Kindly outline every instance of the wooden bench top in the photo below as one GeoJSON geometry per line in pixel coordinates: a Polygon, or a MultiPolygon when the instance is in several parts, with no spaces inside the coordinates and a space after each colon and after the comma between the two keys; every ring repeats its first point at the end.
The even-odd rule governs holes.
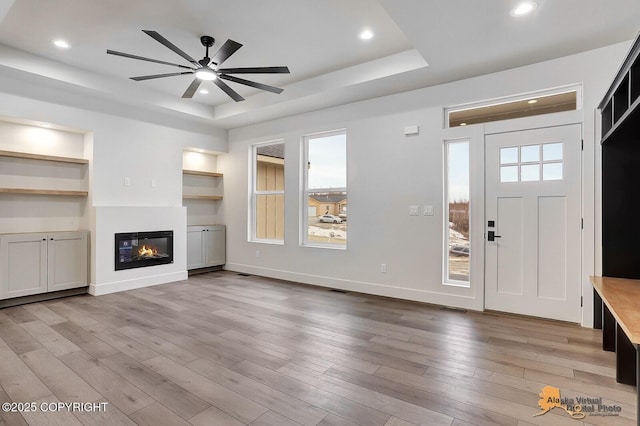
{"type": "Polygon", "coordinates": [[[594,287],[622,329],[633,344],[640,344],[640,280],[617,278],[591,276],[591,281],[594,287]]]}

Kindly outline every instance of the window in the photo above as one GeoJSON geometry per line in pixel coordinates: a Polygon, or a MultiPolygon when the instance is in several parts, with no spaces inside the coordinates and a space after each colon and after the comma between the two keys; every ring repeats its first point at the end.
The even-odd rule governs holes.
{"type": "Polygon", "coordinates": [[[283,142],[271,142],[252,146],[251,154],[253,169],[251,196],[251,209],[252,215],[250,235],[252,241],[283,243],[284,239],[284,175],[285,151],[283,142]]]}
{"type": "Polygon", "coordinates": [[[469,172],[470,168],[469,157],[469,141],[446,141],[445,146],[445,170],[446,174],[445,187],[446,222],[445,227],[445,283],[457,285],[469,286],[470,278],[470,185],[469,172]]]}
{"type": "Polygon", "coordinates": [[[347,184],[346,161],[346,131],[341,131],[318,134],[304,137],[303,185],[302,240],[303,245],[337,248],[346,248],[347,238],[347,184]]]}
{"type": "Polygon", "coordinates": [[[539,144],[522,146],[506,147],[500,148],[500,183],[526,182],[533,182],[559,180],[563,179],[563,142],[555,142],[553,143],[539,144]]]}
{"type": "Polygon", "coordinates": [[[448,128],[517,118],[528,117],[559,112],[576,110],[580,108],[581,100],[581,89],[578,85],[567,88],[554,89],[518,96],[447,108],[445,110],[445,122],[448,128]]]}

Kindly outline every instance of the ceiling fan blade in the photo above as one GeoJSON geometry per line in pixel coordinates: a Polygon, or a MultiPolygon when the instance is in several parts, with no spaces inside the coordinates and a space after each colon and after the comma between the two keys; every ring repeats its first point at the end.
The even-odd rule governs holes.
{"type": "Polygon", "coordinates": [[[212,62],[218,65],[222,64],[226,60],[239,49],[243,45],[230,39],[228,39],[215,54],[212,59],[212,62]]]}
{"type": "Polygon", "coordinates": [[[241,84],[267,91],[278,94],[280,94],[284,89],[264,84],[244,79],[232,76],[222,74],[218,77],[220,78],[235,82],[241,84]]]}
{"type": "Polygon", "coordinates": [[[212,80],[214,84],[215,84],[221,89],[236,102],[242,101],[245,99],[241,96],[235,91],[225,83],[223,82],[218,78],[219,79],[212,80]]]}
{"type": "Polygon", "coordinates": [[[168,77],[181,75],[192,74],[194,73],[190,71],[188,72],[180,72],[163,74],[151,75],[132,77],[131,78],[132,80],[139,81],[147,80],[152,79],[168,77]]]}
{"type": "Polygon", "coordinates": [[[236,73],[252,74],[257,73],[255,74],[284,73],[290,73],[288,67],[284,66],[276,66],[274,67],[256,67],[234,68],[218,69],[219,72],[225,74],[238,74],[236,73]]]}
{"type": "Polygon", "coordinates": [[[200,64],[194,59],[186,53],[155,31],[147,30],[143,30],[143,32],[153,38],[160,43],[185,59],[199,68],[200,64]]]}
{"type": "Polygon", "coordinates": [[[192,98],[199,87],[202,81],[202,80],[196,77],[189,86],[186,90],[182,96],[182,98],[192,98]]]}
{"type": "Polygon", "coordinates": [[[124,57],[134,59],[151,62],[168,65],[188,69],[192,69],[191,67],[164,61],[148,58],[130,54],[122,52],[110,50],[108,48],[107,54],[115,55],[124,57]]]}

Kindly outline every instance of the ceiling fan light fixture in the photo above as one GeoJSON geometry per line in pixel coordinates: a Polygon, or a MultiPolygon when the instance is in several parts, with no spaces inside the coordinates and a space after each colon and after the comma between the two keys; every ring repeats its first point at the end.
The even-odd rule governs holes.
{"type": "Polygon", "coordinates": [[[182,95],[183,100],[193,98],[203,81],[213,81],[216,86],[237,102],[245,100],[241,95],[223,81],[224,80],[278,94],[282,92],[283,88],[280,88],[234,76],[233,74],[290,74],[289,68],[285,66],[253,67],[217,68],[240,48],[242,44],[229,39],[221,46],[213,56],[209,58],[209,49],[214,43],[214,38],[210,36],[202,36],[200,40],[205,49],[205,55],[199,62],[154,30],[143,30],[143,32],[190,63],[191,66],[174,63],[108,49],[105,53],[127,58],[182,68],[180,72],[146,75],[130,77],[133,81],[142,81],[175,76],[190,75],[195,77],[182,95]]]}
{"type": "Polygon", "coordinates": [[[195,75],[198,79],[203,80],[209,81],[217,79],[217,73],[212,70],[208,68],[203,68],[203,69],[196,70],[195,75]]]}
{"type": "Polygon", "coordinates": [[[511,16],[515,17],[519,17],[527,15],[534,11],[537,7],[537,3],[532,1],[525,1],[520,3],[514,8],[510,11],[511,16]]]}

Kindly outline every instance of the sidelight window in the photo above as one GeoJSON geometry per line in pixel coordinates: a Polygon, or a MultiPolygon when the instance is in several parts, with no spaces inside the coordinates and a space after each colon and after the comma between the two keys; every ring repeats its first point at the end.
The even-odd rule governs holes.
{"type": "Polygon", "coordinates": [[[445,204],[446,208],[445,223],[445,283],[454,285],[469,286],[470,278],[470,184],[469,172],[470,168],[469,151],[469,140],[459,141],[445,141],[445,204]]]}

